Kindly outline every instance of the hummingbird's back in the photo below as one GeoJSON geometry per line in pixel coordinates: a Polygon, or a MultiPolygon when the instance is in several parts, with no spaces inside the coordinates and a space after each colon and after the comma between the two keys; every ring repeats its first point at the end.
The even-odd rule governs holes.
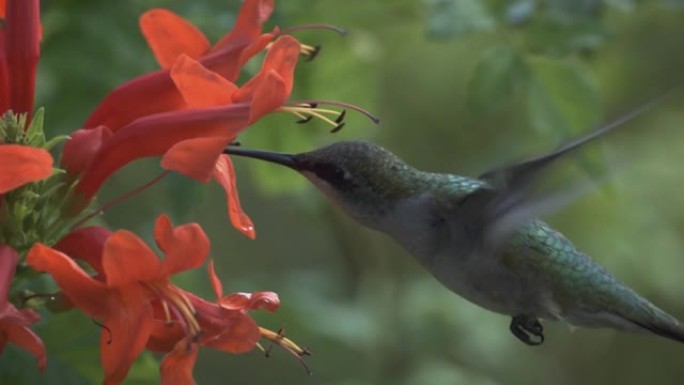
{"type": "Polygon", "coordinates": [[[594,327],[611,327],[624,330],[637,331],[648,331],[684,342],[684,328],[679,321],[655,306],[618,280],[603,267],[579,250],[565,237],[540,220],[534,220],[514,234],[501,257],[501,262],[520,275],[533,274],[550,293],[549,302],[546,306],[547,312],[556,318],[577,326],[594,327]]]}

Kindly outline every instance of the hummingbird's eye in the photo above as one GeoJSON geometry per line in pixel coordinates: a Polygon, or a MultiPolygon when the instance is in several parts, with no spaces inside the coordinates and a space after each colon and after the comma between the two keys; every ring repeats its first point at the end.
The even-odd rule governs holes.
{"type": "Polygon", "coordinates": [[[327,164],[322,164],[317,167],[314,171],[317,176],[322,179],[326,181],[330,184],[340,187],[344,185],[347,185],[350,178],[348,173],[343,169],[335,165],[327,164]]]}

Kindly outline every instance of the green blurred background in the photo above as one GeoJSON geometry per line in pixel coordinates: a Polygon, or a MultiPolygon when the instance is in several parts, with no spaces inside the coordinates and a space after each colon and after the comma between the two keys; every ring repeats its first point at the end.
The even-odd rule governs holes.
{"type": "MultiPolygon", "coordinates": [[[[333,136],[324,124],[296,125],[292,116],[270,115],[238,138],[247,147],[292,152],[309,150],[342,139],[363,138],[378,142],[420,169],[476,175],[492,167],[549,149],[676,86],[684,81],[684,2],[623,0],[419,0],[280,0],[267,27],[325,22],[348,28],[346,38],[322,30],[297,33],[302,42],[324,46],[318,58],[297,68],[294,99],[336,99],[358,104],[381,116],[380,126],[350,112],[345,129],[333,136]]],[[[546,344],[533,349],[517,341],[508,330],[509,318],[475,307],[443,288],[390,239],[352,223],[295,173],[241,159],[235,160],[243,207],[256,223],[258,238],[252,242],[229,226],[223,194],[217,184],[200,185],[176,175],[107,212],[100,220],[114,228],[126,228],[150,236],[155,216],[167,211],[177,223],[199,221],[212,238],[213,254],[226,291],[272,290],[280,294],[283,306],[276,314],[254,313],[260,323],[275,330],[284,325],[289,336],[315,353],[306,360],[315,374],[309,377],[294,359],[277,348],[268,360],[259,351],[236,356],[203,349],[194,372],[199,384],[251,384],[410,385],[437,384],[680,384],[684,382],[684,345],[658,338],[603,330],[569,330],[564,324],[546,323],[546,344]]],[[[684,114],[682,96],[675,95],[659,107],[558,170],[580,180],[612,174],[610,181],[546,219],[627,284],[679,318],[684,320],[684,114]]],[[[146,8],[167,7],[194,22],[214,41],[232,25],[239,2],[222,0],[149,0],[97,1],[65,0],[43,2],[44,37],[36,103],[46,107],[46,130],[55,134],[76,130],[104,95],[124,80],[158,68],[138,31],[137,18],[146,8]]],[[[38,378],[30,357],[10,347],[0,364],[6,383],[86,384],[99,381],[98,327],[76,311],[42,320],[38,330],[48,346],[48,374],[38,378]]],[[[113,198],[159,173],[157,159],[138,162],[114,175],[102,191],[101,202],[113,198]]],[[[157,383],[157,358],[149,354],[139,360],[127,384],[157,383]]],[[[178,285],[212,299],[204,269],[178,277],[178,285]]],[[[259,69],[258,59],[248,64],[245,79],[259,69]]]]}

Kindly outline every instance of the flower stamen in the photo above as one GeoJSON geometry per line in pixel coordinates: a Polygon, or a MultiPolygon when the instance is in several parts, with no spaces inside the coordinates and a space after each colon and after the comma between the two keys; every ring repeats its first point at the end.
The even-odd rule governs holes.
{"type": "MultiPolygon", "coordinates": [[[[270,330],[259,326],[259,330],[262,337],[279,346],[297,358],[309,375],[313,373],[302,357],[311,355],[311,353],[308,349],[301,347],[289,339],[285,337],[284,329],[282,328],[276,332],[270,330]]],[[[270,349],[264,349],[262,345],[258,344],[257,346],[266,353],[267,357],[270,353],[270,349]]]]}
{"type": "Polygon", "coordinates": [[[356,105],[344,102],[332,100],[315,99],[313,100],[295,101],[290,103],[297,105],[311,105],[313,109],[319,105],[324,105],[340,107],[344,109],[351,110],[360,113],[368,118],[376,124],[380,124],[380,119],[369,111],[362,108],[356,105]]]}
{"type": "Polygon", "coordinates": [[[332,132],[338,132],[344,125],[343,120],[346,114],[345,110],[339,111],[331,109],[320,109],[316,104],[310,103],[298,103],[281,107],[276,111],[290,113],[294,115],[298,118],[297,123],[301,124],[309,122],[314,118],[321,120],[329,125],[333,126],[332,132]]]}
{"type": "MultiPolygon", "coordinates": [[[[306,57],[306,61],[312,61],[316,57],[317,57],[323,47],[320,45],[311,45],[300,43],[300,54],[305,57],[306,57]]],[[[266,51],[270,50],[275,43],[270,41],[265,47],[266,51]]]]}
{"type": "Polygon", "coordinates": [[[164,312],[164,316],[167,324],[171,324],[173,321],[171,313],[175,315],[188,336],[190,340],[196,340],[199,336],[201,332],[201,328],[196,317],[197,312],[186,296],[176,290],[174,286],[164,281],[149,282],[145,285],[157,296],[161,303],[164,312]]]}
{"type": "Polygon", "coordinates": [[[161,301],[162,308],[164,313],[164,317],[166,321],[167,326],[171,326],[173,322],[172,318],[171,317],[170,310],[167,302],[165,301],[161,301]]]}
{"type": "Polygon", "coordinates": [[[291,34],[295,32],[306,30],[327,30],[335,32],[343,36],[348,33],[346,29],[332,25],[328,24],[306,24],[304,25],[300,25],[287,28],[281,30],[279,34],[291,34]]]}

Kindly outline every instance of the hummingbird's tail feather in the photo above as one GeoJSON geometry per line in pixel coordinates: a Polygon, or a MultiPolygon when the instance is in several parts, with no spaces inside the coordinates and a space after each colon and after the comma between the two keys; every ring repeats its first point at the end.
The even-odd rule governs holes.
{"type": "Polygon", "coordinates": [[[633,322],[638,326],[654,334],[670,339],[678,341],[684,343],[684,328],[681,323],[675,325],[669,324],[660,325],[650,324],[644,324],[637,322],[633,322]]]}
{"type": "Polygon", "coordinates": [[[684,343],[684,325],[674,317],[652,304],[646,301],[644,301],[642,309],[644,310],[639,317],[632,317],[626,318],[631,322],[646,331],[663,337],[684,343]]]}

